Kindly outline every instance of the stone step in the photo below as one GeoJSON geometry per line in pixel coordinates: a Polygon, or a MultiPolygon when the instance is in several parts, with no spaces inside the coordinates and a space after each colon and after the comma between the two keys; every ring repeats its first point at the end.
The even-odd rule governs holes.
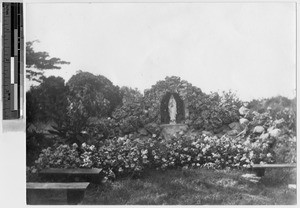
{"type": "Polygon", "coordinates": [[[258,181],[262,178],[255,175],[257,174],[250,174],[248,173],[241,176],[244,178],[245,178],[245,179],[255,183],[260,182],[258,181]]]}

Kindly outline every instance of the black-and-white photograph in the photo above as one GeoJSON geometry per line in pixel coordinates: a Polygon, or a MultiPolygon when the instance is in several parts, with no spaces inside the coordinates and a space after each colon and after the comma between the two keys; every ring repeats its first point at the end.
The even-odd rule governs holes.
{"type": "Polygon", "coordinates": [[[296,68],[297,4],[290,2],[223,2],[205,3],[201,2],[107,3],[32,3],[24,4],[25,11],[26,84],[24,88],[26,95],[26,204],[31,205],[219,205],[297,205],[296,180],[296,68]]]}

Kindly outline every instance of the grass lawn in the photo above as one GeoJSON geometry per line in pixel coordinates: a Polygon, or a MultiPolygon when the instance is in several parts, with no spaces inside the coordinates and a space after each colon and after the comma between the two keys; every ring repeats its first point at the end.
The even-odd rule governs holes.
{"type": "MultiPolygon", "coordinates": [[[[115,181],[100,185],[91,184],[87,190],[82,205],[93,205],[97,204],[108,205],[165,205],[192,205],[197,204],[222,205],[295,205],[297,197],[295,190],[288,189],[288,184],[296,184],[296,170],[266,170],[266,175],[257,183],[252,182],[241,177],[241,175],[247,173],[239,170],[211,170],[203,169],[181,170],[153,171],[148,171],[139,179],[120,179],[115,181]]],[[[37,204],[61,204],[66,203],[66,193],[57,191],[48,193],[39,193],[37,204]]]]}

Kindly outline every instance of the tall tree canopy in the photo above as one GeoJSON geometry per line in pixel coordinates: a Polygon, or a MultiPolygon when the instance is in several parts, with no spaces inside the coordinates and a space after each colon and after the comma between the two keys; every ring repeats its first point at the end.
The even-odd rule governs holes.
{"type": "Polygon", "coordinates": [[[111,116],[112,111],[119,105],[122,103],[122,96],[118,86],[114,86],[112,82],[104,76],[100,75],[93,75],[92,73],[79,71],[76,75],[73,75],[67,83],[67,85],[69,88],[69,94],[68,99],[73,107],[73,109],[77,108],[78,110],[80,109],[82,115],[86,115],[88,117],[94,117],[111,116]]]}
{"type": "Polygon", "coordinates": [[[59,58],[55,57],[51,58],[48,52],[38,52],[34,51],[33,46],[34,42],[40,42],[37,40],[33,41],[26,42],[26,69],[27,67],[26,74],[26,78],[30,80],[36,81],[40,83],[42,82],[42,78],[45,70],[61,69],[61,65],[66,64],[70,64],[70,62],[64,61],[59,58]]]}
{"type": "Polygon", "coordinates": [[[59,127],[63,123],[67,106],[67,101],[66,97],[68,92],[63,78],[59,77],[50,76],[50,77],[42,79],[42,83],[38,86],[31,87],[29,91],[26,94],[27,103],[26,101],[27,119],[27,123],[32,123],[36,121],[43,121],[45,122],[50,121],[54,121],[59,127]]]}

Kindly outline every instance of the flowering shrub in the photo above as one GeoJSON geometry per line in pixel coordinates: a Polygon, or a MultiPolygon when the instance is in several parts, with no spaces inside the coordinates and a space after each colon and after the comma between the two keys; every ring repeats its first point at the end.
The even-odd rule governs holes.
{"type": "Polygon", "coordinates": [[[58,147],[54,147],[52,148],[48,147],[47,149],[43,149],[37,160],[35,161],[36,165],[36,169],[39,170],[45,168],[51,168],[49,167],[56,168],[76,168],[81,166],[82,162],[82,161],[79,156],[78,146],[74,143],[72,146],[68,145],[59,145],[58,147]]]}
{"type": "Polygon", "coordinates": [[[280,137],[276,143],[275,147],[274,148],[274,152],[276,153],[275,158],[276,162],[279,163],[296,163],[296,155],[297,151],[296,146],[297,148],[296,140],[296,136],[290,137],[286,135],[285,135],[281,137],[280,137]]]}
{"type": "Polygon", "coordinates": [[[262,108],[260,109],[261,113],[258,112],[251,109],[249,111],[244,117],[249,121],[246,125],[246,127],[243,135],[250,138],[253,142],[258,138],[264,142],[266,140],[274,153],[274,161],[277,163],[296,163],[296,116],[294,107],[288,108],[282,108],[278,110],[278,105],[275,110],[271,107],[262,111],[262,108]],[[257,132],[258,126],[261,131],[257,132]]]}
{"type": "Polygon", "coordinates": [[[263,113],[268,112],[270,116],[273,120],[283,118],[285,121],[288,128],[294,131],[296,131],[296,98],[290,99],[287,98],[282,96],[276,96],[278,97],[267,98],[259,100],[253,100],[248,104],[248,108],[253,111],[255,111],[259,113],[263,113]]]}
{"type": "Polygon", "coordinates": [[[61,145],[56,148],[48,148],[43,150],[36,162],[36,170],[48,167],[73,168],[77,167],[86,168],[93,168],[91,167],[101,168],[103,177],[109,178],[132,175],[139,175],[146,169],[160,169],[197,167],[220,168],[230,167],[235,168],[248,167],[254,163],[270,163],[274,162],[274,154],[270,148],[267,140],[258,139],[254,142],[250,142],[250,138],[244,139],[238,137],[234,139],[224,136],[220,138],[197,134],[193,136],[187,135],[178,135],[169,140],[158,138],[153,138],[139,139],[141,138],[127,139],[122,137],[112,140],[103,140],[98,149],[93,145],[82,144],[80,148],[75,144],[71,146],[67,145],[61,145]]]}

